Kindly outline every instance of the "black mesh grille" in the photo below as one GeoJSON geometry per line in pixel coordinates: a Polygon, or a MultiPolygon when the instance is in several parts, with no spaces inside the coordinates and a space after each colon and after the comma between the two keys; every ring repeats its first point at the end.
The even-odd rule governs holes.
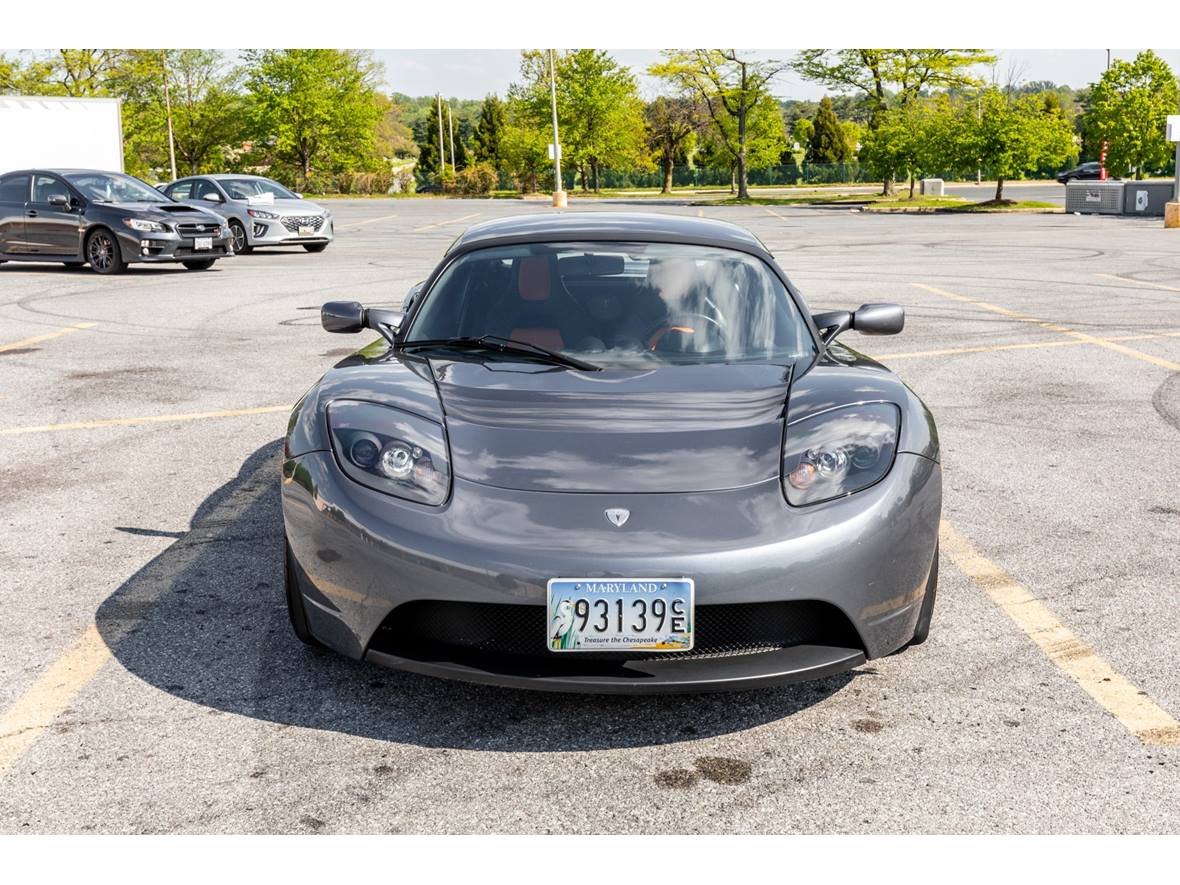
{"type": "Polygon", "coordinates": [[[385,620],[371,641],[371,649],[401,656],[457,659],[485,656],[551,660],[558,657],[610,661],[715,657],[754,654],[804,644],[859,648],[863,646],[851,624],[835,606],[817,601],[788,601],[696,606],[695,645],[692,651],[663,653],[583,652],[573,655],[556,655],[546,649],[546,608],[541,605],[515,605],[421,600],[400,605],[385,620]]]}

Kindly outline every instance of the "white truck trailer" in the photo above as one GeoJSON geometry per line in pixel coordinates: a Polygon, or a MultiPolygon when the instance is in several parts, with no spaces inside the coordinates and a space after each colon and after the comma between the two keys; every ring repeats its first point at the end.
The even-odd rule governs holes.
{"type": "Polygon", "coordinates": [[[0,96],[0,173],[25,168],[88,168],[120,172],[124,170],[121,107],[119,99],[33,96],[0,96]]]}

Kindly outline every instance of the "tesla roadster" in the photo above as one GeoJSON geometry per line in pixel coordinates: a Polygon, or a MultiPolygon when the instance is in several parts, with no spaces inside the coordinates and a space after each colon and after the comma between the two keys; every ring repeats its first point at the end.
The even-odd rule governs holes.
{"type": "Polygon", "coordinates": [[[290,417],[282,475],[287,600],[294,632],[305,642],[402,670],[485,683],[547,690],[627,693],[742,689],[828,676],[926,640],[937,588],[941,476],[935,422],[919,398],[885,367],[835,340],[843,333],[894,334],[904,327],[903,310],[887,303],[814,315],[760,240],[737,226],[706,219],[594,212],[535,215],[486,222],[464,232],[397,310],[339,301],[322,306],[322,325],[332,333],[378,332],[377,341],[331,368],[301,399],[290,417]]]}

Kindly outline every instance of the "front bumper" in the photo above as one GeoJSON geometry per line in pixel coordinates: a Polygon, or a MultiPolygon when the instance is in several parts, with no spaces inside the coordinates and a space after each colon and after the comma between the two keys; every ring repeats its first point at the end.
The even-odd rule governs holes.
{"type": "Polygon", "coordinates": [[[938,464],[919,455],[900,454],[891,473],[878,485],[848,498],[808,508],[789,508],[777,480],[738,490],[697,494],[573,494],[503,490],[455,478],[451,501],[442,508],[420,507],[359,486],[343,476],[330,453],[317,450],[284,463],[282,491],[284,522],[310,629],[325,644],[349,656],[419,673],[491,684],[562,691],[633,693],[725,690],[785,683],[831,675],[900,648],[912,638],[934,554],[941,506],[941,472],[938,464]],[[548,578],[584,576],[689,576],[695,579],[699,645],[708,652],[653,656],[555,654],[544,651],[544,613],[548,578]],[[767,642],[763,625],[759,642],[709,646],[704,615],[708,607],[719,624],[721,612],[751,612],[773,603],[784,627],[781,643],[767,642]],[[408,641],[404,624],[419,632],[420,607],[453,607],[509,614],[502,636],[477,614],[446,641],[453,619],[419,642],[408,641]],[[605,507],[630,508],[632,517],[621,530],[605,521],[605,507]],[[526,647],[535,631],[537,653],[526,647]]]}
{"type": "Polygon", "coordinates": [[[231,241],[227,234],[212,238],[211,249],[195,249],[195,237],[187,237],[174,232],[144,232],[128,230],[116,233],[125,262],[164,263],[218,259],[233,257],[231,241]]]}
{"type": "Polygon", "coordinates": [[[312,233],[300,233],[300,226],[297,222],[298,217],[282,217],[277,219],[255,218],[248,218],[247,241],[252,247],[288,245],[323,244],[332,242],[334,238],[334,219],[327,215],[317,227],[312,223],[312,233]]]}

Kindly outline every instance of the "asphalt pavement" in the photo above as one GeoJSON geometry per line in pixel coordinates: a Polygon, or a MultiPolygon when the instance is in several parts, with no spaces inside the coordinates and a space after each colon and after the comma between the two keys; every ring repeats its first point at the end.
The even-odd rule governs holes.
{"type": "Polygon", "coordinates": [[[114,279],[51,265],[0,266],[0,833],[645,832],[1174,832],[1180,828],[1180,638],[1176,616],[1180,574],[1180,235],[1155,219],[1050,215],[882,215],[785,207],[702,207],[635,200],[572,202],[571,210],[625,209],[709,215],[747,226],[769,246],[816,311],[890,300],[906,306],[907,330],[899,337],[845,339],[891,366],[932,407],[941,433],[945,491],[941,584],[929,642],[821,682],[741,694],[658,698],[557,696],[461,685],[382,669],[302,647],[289,631],[282,592],[278,467],[287,409],[328,366],[367,339],[323,333],[317,308],[332,298],[395,306],[466,225],[500,215],[554,211],[535,201],[335,200],[339,239],[321,255],[281,249],[221,261],[209,272],[137,267],[114,279]]]}

